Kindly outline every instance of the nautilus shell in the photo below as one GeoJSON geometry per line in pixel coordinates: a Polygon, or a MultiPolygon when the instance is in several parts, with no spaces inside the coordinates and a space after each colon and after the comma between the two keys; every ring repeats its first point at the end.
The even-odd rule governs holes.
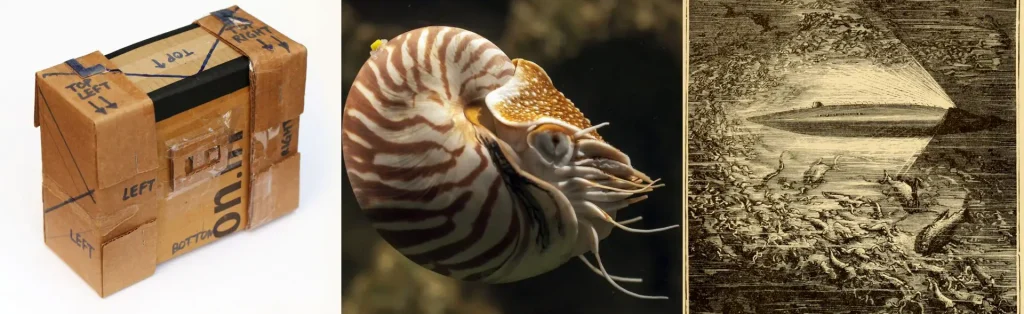
{"type": "Polygon", "coordinates": [[[555,86],[542,67],[523,59],[510,59],[494,43],[470,31],[451,27],[426,27],[404,33],[391,40],[376,45],[354,81],[343,112],[343,156],[356,200],[384,240],[412,261],[439,274],[463,280],[496,283],[515,282],[545,273],[576,257],[618,289],[635,297],[654,298],[629,292],[615,282],[636,282],[640,279],[611,276],[601,261],[598,244],[615,228],[633,232],[658,232],[679,226],[640,231],[623,225],[639,220],[615,222],[616,212],[646,198],[646,194],[661,185],[633,167],[628,156],[602,139],[596,130],[608,123],[593,125],[555,86]],[[589,251],[596,257],[596,267],[583,255],[589,251]]]}

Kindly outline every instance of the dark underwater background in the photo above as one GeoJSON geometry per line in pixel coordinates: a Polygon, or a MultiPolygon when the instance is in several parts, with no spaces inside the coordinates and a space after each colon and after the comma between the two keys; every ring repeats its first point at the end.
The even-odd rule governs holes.
{"type": "MultiPolygon", "coordinates": [[[[502,1],[406,1],[344,0],[343,5],[343,100],[347,95],[355,75],[369,55],[369,46],[375,39],[389,39],[407,31],[424,26],[445,25],[468,29],[492,40],[510,57],[531,60],[545,69],[557,87],[594,123],[611,122],[600,135],[631,157],[633,166],[665,184],[647,199],[620,212],[619,221],[641,215],[645,218],[632,228],[653,228],[682,223],[682,150],[682,1],[661,0],[585,1],[514,0],[502,1]]],[[[623,284],[628,289],[641,294],[670,296],[670,300],[644,300],[625,296],[575,258],[554,271],[519,282],[497,285],[466,283],[444,278],[411,263],[382,241],[358,207],[348,183],[347,175],[343,175],[343,311],[347,314],[529,314],[682,313],[682,231],[678,229],[655,234],[631,234],[617,230],[601,242],[602,260],[614,275],[643,278],[645,282],[623,284]]]]}

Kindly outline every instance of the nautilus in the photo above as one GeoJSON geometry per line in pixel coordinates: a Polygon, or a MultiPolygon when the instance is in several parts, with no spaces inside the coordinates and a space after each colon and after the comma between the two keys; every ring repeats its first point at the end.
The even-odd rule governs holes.
{"type": "Polygon", "coordinates": [[[544,274],[576,258],[619,290],[634,297],[660,299],[667,297],[639,295],[624,288],[616,282],[638,282],[642,279],[610,275],[601,259],[598,244],[616,228],[633,233],[659,232],[679,227],[675,225],[656,229],[633,229],[625,225],[640,220],[616,221],[616,212],[648,197],[648,193],[663,185],[631,166],[630,157],[606,141],[596,132],[608,122],[594,125],[554,85],[547,73],[537,64],[523,59],[511,59],[490,40],[470,31],[453,27],[431,26],[410,31],[375,46],[353,82],[343,113],[343,156],[350,184],[359,205],[382,238],[413,262],[439,274],[462,280],[497,284],[518,281],[544,274]],[[584,255],[592,252],[597,266],[584,255]]]}

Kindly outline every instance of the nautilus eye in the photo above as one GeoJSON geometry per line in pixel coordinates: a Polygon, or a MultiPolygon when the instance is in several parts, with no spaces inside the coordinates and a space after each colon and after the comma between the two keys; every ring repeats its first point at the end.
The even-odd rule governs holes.
{"type": "Polygon", "coordinates": [[[458,279],[496,283],[518,281],[545,273],[577,257],[619,290],[635,297],[654,298],[629,292],[616,282],[637,282],[639,279],[611,276],[600,259],[599,244],[615,228],[630,232],[658,232],[679,226],[647,230],[632,229],[624,225],[640,220],[615,221],[617,212],[640,200],[660,185],[633,167],[628,156],[598,135],[597,130],[609,124],[592,125],[577,107],[555,88],[553,82],[539,65],[520,59],[512,60],[489,40],[464,29],[432,26],[414,30],[380,43],[355,77],[343,113],[343,155],[351,185],[358,203],[383,238],[412,261],[435,272],[458,279]],[[587,252],[594,254],[597,267],[583,256],[587,252]]]}

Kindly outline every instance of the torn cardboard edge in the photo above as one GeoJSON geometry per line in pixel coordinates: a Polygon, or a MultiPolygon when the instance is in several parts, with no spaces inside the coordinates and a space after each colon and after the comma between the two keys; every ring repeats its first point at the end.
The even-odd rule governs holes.
{"type": "Polygon", "coordinates": [[[154,274],[157,264],[157,231],[156,219],[147,222],[132,230],[101,245],[101,275],[102,287],[101,296],[106,297],[154,274]]]}
{"type": "MultiPolygon", "coordinates": [[[[60,134],[65,151],[78,173],[77,177],[70,173],[64,182],[44,176],[44,216],[63,207],[71,207],[63,215],[71,214],[92,232],[104,230],[126,229],[118,235],[94,234],[94,242],[99,243],[100,283],[92,282],[79,269],[82,265],[73,267],[103,298],[152,275],[157,264],[158,239],[155,218],[131,228],[123,224],[134,219],[128,219],[109,229],[97,225],[98,217],[113,216],[130,208],[159,202],[157,198],[121,208],[103,207],[95,201],[78,202],[87,197],[94,200],[96,191],[116,188],[133,178],[157,169],[156,111],[153,99],[134,85],[107,56],[94,52],[36,73],[35,84],[34,126],[38,128],[47,123],[45,115],[53,121],[52,132],[62,133],[58,120],[74,122],[76,130],[89,131],[71,136],[88,139],[82,143],[70,144],[64,134],[60,134]],[[79,103],[92,95],[75,90],[96,88],[86,82],[102,78],[106,92],[99,106],[88,100],[91,110],[79,103]],[[86,190],[84,194],[67,193],[81,188],[79,178],[86,190]],[[82,153],[89,157],[79,164],[82,153]]],[[[297,209],[299,201],[299,154],[289,132],[279,132],[291,128],[297,133],[299,117],[303,111],[306,69],[306,48],[235,6],[228,9],[217,11],[179,30],[201,27],[244,56],[232,62],[246,66],[250,91],[250,134],[289,133],[282,136],[281,151],[271,150],[266,144],[257,152],[255,139],[250,138],[250,165],[248,223],[244,229],[259,227],[297,209]],[[268,44],[258,38],[265,35],[274,40],[274,44],[268,44]]],[[[73,260],[58,252],[67,263],[76,264],[73,260]]],[[[44,218],[44,234],[51,221],[44,218]]],[[[110,55],[135,49],[129,46],[110,55]]],[[[145,41],[132,46],[145,46],[145,41]]],[[[154,206],[155,211],[166,210],[154,206]]],[[[167,190],[158,195],[166,196],[167,190]]]]}

